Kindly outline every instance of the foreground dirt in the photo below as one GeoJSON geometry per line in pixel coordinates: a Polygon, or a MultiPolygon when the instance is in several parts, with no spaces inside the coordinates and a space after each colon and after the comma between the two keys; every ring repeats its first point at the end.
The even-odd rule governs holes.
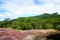
{"type": "Polygon", "coordinates": [[[56,30],[50,30],[52,29],[47,30],[49,29],[43,30],[28,30],[22,31],[18,31],[14,29],[12,29],[0,28],[0,40],[47,40],[47,36],[55,34],[60,34],[60,31],[56,30]]]}

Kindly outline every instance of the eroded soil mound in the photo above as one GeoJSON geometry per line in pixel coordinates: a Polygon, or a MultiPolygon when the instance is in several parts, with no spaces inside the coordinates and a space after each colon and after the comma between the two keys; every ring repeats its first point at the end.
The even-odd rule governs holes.
{"type": "Polygon", "coordinates": [[[59,37],[60,39],[60,31],[56,30],[29,30],[21,31],[21,32],[14,29],[10,29],[0,28],[0,40],[58,40],[56,39],[60,40],[59,37]]]}

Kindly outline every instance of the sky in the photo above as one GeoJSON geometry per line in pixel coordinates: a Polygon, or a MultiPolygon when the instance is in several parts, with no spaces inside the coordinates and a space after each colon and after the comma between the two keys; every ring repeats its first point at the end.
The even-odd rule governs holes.
{"type": "Polygon", "coordinates": [[[5,20],[3,19],[9,18],[14,19],[20,17],[25,17],[30,16],[39,15],[45,13],[51,13],[49,14],[56,12],[60,13],[60,0],[0,0],[0,20],[5,20]]]}

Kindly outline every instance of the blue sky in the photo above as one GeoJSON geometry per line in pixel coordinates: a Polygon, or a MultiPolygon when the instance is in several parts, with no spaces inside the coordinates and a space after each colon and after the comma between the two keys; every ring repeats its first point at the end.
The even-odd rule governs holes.
{"type": "Polygon", "coordinates": [[[60,13],[60,0],[0,0],[0,20],[4,20],[6,18],[11,18],[12,19],[20,17],[29,16],[39,15],[45,13],[52,13],[56,12],[60,13]]]}

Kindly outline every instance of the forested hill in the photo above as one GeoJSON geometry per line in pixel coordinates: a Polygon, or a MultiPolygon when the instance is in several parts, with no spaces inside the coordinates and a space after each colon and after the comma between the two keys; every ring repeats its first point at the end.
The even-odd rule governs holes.
{"type": "Polygon", "coordinates": [[[9,20],[9,18],[5,19],[4,21],[0,21],[0,28],[7,28],[20,29],[24,30],[29,29],[60,29],[60,13],[59,15],[56,11],[56,13],[52,13],[52,14],[45,13],[41,15],[28,17],[20,17],[16,19],[9,20]]]}

